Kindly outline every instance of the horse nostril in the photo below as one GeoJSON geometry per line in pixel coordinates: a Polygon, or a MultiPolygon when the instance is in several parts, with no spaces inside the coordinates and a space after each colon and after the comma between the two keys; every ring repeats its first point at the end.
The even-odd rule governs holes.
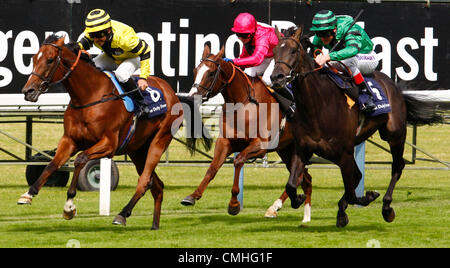
{"type": "Polygon", "coordinates": [[[283,80],[285,77],[282,73],[277,73],[279,74],[272,74],[271,77],[272,82],[283,80]]]}

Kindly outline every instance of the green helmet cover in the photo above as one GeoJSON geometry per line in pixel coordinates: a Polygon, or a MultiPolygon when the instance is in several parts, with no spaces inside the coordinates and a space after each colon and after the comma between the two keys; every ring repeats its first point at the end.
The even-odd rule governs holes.
{"type": "Polygon", "coordinates": [[[331,30],[335,28],[337,23],[337,21],[336,17],[332,11],[328,10],[320,10],[314,17],[312,22],[312,26],[309,31],[320,31],[331,30]]]}

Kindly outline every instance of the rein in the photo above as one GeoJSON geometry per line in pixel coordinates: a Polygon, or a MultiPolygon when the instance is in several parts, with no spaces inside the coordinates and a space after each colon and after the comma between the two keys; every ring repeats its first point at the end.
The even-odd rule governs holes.
{"type": "MultiPolygon", "coordinates": [[[[312,70],[304,72],[299,72],[296,70],[299,66],[299,60],[297,63],[295,67],[291,65],[284,61],[279,60],[274,63],[276,64],[283,64],[287,66],[290,70],[289,75],[285,78],[287,78],[289,82],[292,82],[295,78],[300,77],[304,78],[310,74],[317,71],[322,69],[323,67],[324,66],[320,66],[312,70]]],[[[299,52],[302,47],[299,41],[294,38],[290,37],[286,37],[281,39],[281,41],[290,40],[295,42],[297,46],[297,51],[299,52]]],[[[314,53],[315,56],[317,51],[317,49],[314,53]]]]}
{"type": "MultiPolygon", "coordinates": [[[[79,62],[82,53],[89,55],[87,51],[79,49],[77,57],[73,65],[69,68],[62,64],[66,71],[62,78],[56,81],[52,82],[54,76],[62,60],[62,47],[52,43],[45,43],[42,45],[49,45],[54,47],[58,49],[58,55],[56,59],[56,64],[53,65],[52,69],[47,77],[39,73],[33,72],[30,74],[36,76],[43,81],[40,83],[38,90],[42,95],[49,90],[48,89],[52,86],[60,83],[67,79],[77,66],[79,62]]],[[[135,89],[129,92],[122,94],[118,95],[114,93],[114,87],[111,93],[103,95],[101,99],[85,105],[75,106],[70,101],[69,106],[74,109],[81,109],[93,106],[102,103],[109,101],[114,100],[120,99],[139,89],[135,89]]]]}
{"type": "MultiPolygon", "coordinates": [[[[222,81],[224,83],[220,89],[219,89],[217,94],[220,93],[233,82],[234,79],[236,74],[236,70],[237,70],[242,73],[242,75],[246,78],[248,86],[247,89],[248,89],[247,100],[256,104],[258,104],[258,103],[251,95],[251,91],[250,89],[252,88],[250,79],[248,77],[241,69],[234,65],[235,64],[230,63],[232,67],[232,74],[228,80],[226,82],[222,81]]],[[[207,91],[208,92],[206,96],[207,99],[209,99],[209,96],[213,91],[218,79],[220,74],[223,70],[219,62],[213,60],[208,58],[204,58],[200,61],[208,61],[213,63],[217,65],[218,66],[216,70],[214,75],[214,79],[210,87],[206,87],[196,83],[193,84],[192,87],[197,88],[201,88],[207,91]]]]}
{"type": "MultiPolygon", "coordinates": [[[[222,71],[222,69],[220,63],[211,59],[207,58],[203,58],[201,61],[201,62],[206,61],[212,62],[218,66],[216,72],[215,70],[214,79],[210,87],[206,87],[197,83],[195,83],[191,86],[198,89],[199,88],[201,88],[207,91],[207,97],[208,99],[208,95],[212,93],[214,89],[215,84],[216,84],[221,71],[222,71]]],[[[235,76],[235,68],[233,65],[233,72],[231,76],[222,86],[219,90],[218,93],[221,93],[233,80],[235,76]]]]}
{"type": "Polygon", "coordinates": [[[62,65],[65,69],[67,71],[62,78],[54,82],[50,82],[53,80],[53,77],[61,62],[62,58],[62,47],[52,43],[45,43],[42,45],[49,45],[54,47],[58,49],[58,55],[56,59],[56,64],[54,64],[50,73],[47,77],[46,77],[41,74],[35,72],[31,72],[31,75],[35,75],[36,76],[43,81],[41,83],[39,86],[38,91],[42,94],[48,91],[49,88],[54,85],[60,83],[69,77],[69,76],[74,70],[78,64],[80,58],[82,53],[88,54],[89,53],[83,50],[79,50],[76,60],[73,65],[69,68],[67,67],[63,64],[62,65]]]}

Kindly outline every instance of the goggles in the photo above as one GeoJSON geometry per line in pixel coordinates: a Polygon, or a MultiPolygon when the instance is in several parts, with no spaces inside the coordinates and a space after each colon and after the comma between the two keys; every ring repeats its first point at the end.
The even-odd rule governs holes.
{"type": "Polygon", "coordinates": [[[328,30],[324,31],[317,31],[316,34],[319,38],[325,38],[333,35],[334,34],[333,30],[328,30]]]}
{"type": "Polygon", "coordinates": [[[94,32],[93,32],[89,34],[91,36],[89,37],[96,38],[102,38],[108,35],[109,34],[108,30],[102,30],[104,31],[94,32]]]}
{"type": "Polygon", "coordinates": [[[252,35],[249,33],[236,33],[237,37],[245,39],[247,39],[252,35]]]}

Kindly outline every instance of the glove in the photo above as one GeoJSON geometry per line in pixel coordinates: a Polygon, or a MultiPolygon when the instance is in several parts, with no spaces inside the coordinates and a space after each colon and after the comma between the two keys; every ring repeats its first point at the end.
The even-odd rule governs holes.
{"type": "Polygon", "coordinates": [[[222,59],[226,62],[230,62],[233,63],[233,60],[228,58],[224,58],[222,59]]]}

